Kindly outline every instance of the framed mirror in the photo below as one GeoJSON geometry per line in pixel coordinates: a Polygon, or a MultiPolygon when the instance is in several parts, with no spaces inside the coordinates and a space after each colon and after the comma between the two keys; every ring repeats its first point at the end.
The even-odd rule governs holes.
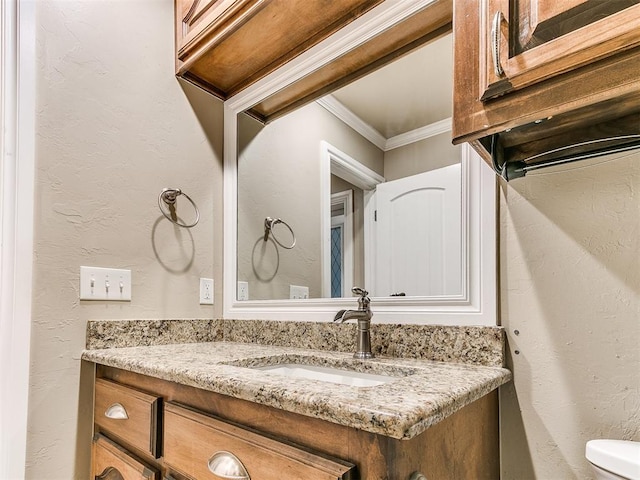
{"type": "Polygon", "coordinates": [[[377,29],[384,30],[399,21],[397,7],[392,17],[382,5],[270,76],[225,102],[225,212],[224,313],[226,318],[330,321],[338,309],[355,308],[356,300],[350,294],[351,286],[363,286],[371,295],[375,322],[492,325],[496,323],[495,230],[495,176],[469,147],[452,147],[450,139],[451,83],[451,35],[440,35],[354,82],[291,111],[266,124],[255,120],[250,109],[281,89],[361,43],[377,29]]]}

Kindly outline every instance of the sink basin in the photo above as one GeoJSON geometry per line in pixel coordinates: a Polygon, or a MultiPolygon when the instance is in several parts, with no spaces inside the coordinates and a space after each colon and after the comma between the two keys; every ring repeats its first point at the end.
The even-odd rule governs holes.
{"type": "Polygon", "coordinates": [[[349,386],[364,387],[379,386],[399,378],[394,376],[366,373],[329,367],[325,367],[288,363],[290,364],[282,364],[252,367],[250,368],[293,378],[298,378],[323,381],[349,386]]]}

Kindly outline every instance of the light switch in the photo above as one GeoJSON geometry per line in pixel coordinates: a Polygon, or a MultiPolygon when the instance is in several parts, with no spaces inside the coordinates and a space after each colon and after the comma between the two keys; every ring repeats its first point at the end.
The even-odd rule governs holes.
{"type": "Polygon", "coordinates": [[[86,300],[127,301],[131,301],[131,270],[81,266],[80,269],[80,300],[86,300]]]}

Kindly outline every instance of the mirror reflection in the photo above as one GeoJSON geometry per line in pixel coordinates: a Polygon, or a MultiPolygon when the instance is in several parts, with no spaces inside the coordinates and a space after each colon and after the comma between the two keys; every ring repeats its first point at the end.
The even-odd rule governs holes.
{"type": "Polygon", "coordinates": [[[452,59],[451,35],[444,36],[323,98],[264,125],[245,114],[238,115],[238,240],[237,277],[239,284],[238,300],[255,300],[350,297],[352,286],[361,286],[377,297],[403,296],[442,297],[461,295],[463,287],[463,236],[461,150],[450,142],[452,59]]]}

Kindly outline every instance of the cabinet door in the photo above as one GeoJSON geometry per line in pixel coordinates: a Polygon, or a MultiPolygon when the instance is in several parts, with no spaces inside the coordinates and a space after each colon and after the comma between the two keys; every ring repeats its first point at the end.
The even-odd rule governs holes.
{"type": "MultiPolygon", "coordinates": [[[[312,452],[245,428],[176,404],[168,403],[165,407],[165,436],[164,465],[196,479],[221,478],[213,473],[217,471],[216,464],[224,463],[228,467],[230,461],[239,462],[253,480],[350,480],[356,468],[353,464],[312,452]],[[232,459],[222,457],[230,455],[232,459]]],[[[238,473],[236,478],[246,478],[238,473]]]]}
{"type": "Polygon", "coordinates": [[[531,85],[640,45],[640,0],[483,0],[481,4],[484,10],[481,15],[481,34],[486,47],[483,55],[484,63],[483,100],[531,85]]]}
{"type": "Polygon", "coordinates": [[[99,480],[154,480],[159,479],[159,472],[151,467],[141,462],[134,458],[124,449],[105,437],[98,434],[94,439],[92,447],[92,478],[99,480]]]}
{"type": "Polygon", "coordinates": [[[501,157],[513,161],[534,162],[547,160],[546,152],[561,152],[557,155],[588,153],[597,150],[605,139],[612,137],[625,139],[637,135],[640,115],[640,83],[637,78],[640,59],[640,0],[601,1],[593,0],[480,0],[476,2],[456,0],[454,6],[454,77],[453,132],[454,143],[470,142],[489,164],[501,157]],[[495,18],[495,41],[492,42],[492,24],[495,18]],[[576,150],[568,153],[567,146],[576,146],[576,150]],[[501,71],[495,72],[497,64],[503,66],[501,71]],[[496,153],[493,160],[490,151],[496,153]]]}

